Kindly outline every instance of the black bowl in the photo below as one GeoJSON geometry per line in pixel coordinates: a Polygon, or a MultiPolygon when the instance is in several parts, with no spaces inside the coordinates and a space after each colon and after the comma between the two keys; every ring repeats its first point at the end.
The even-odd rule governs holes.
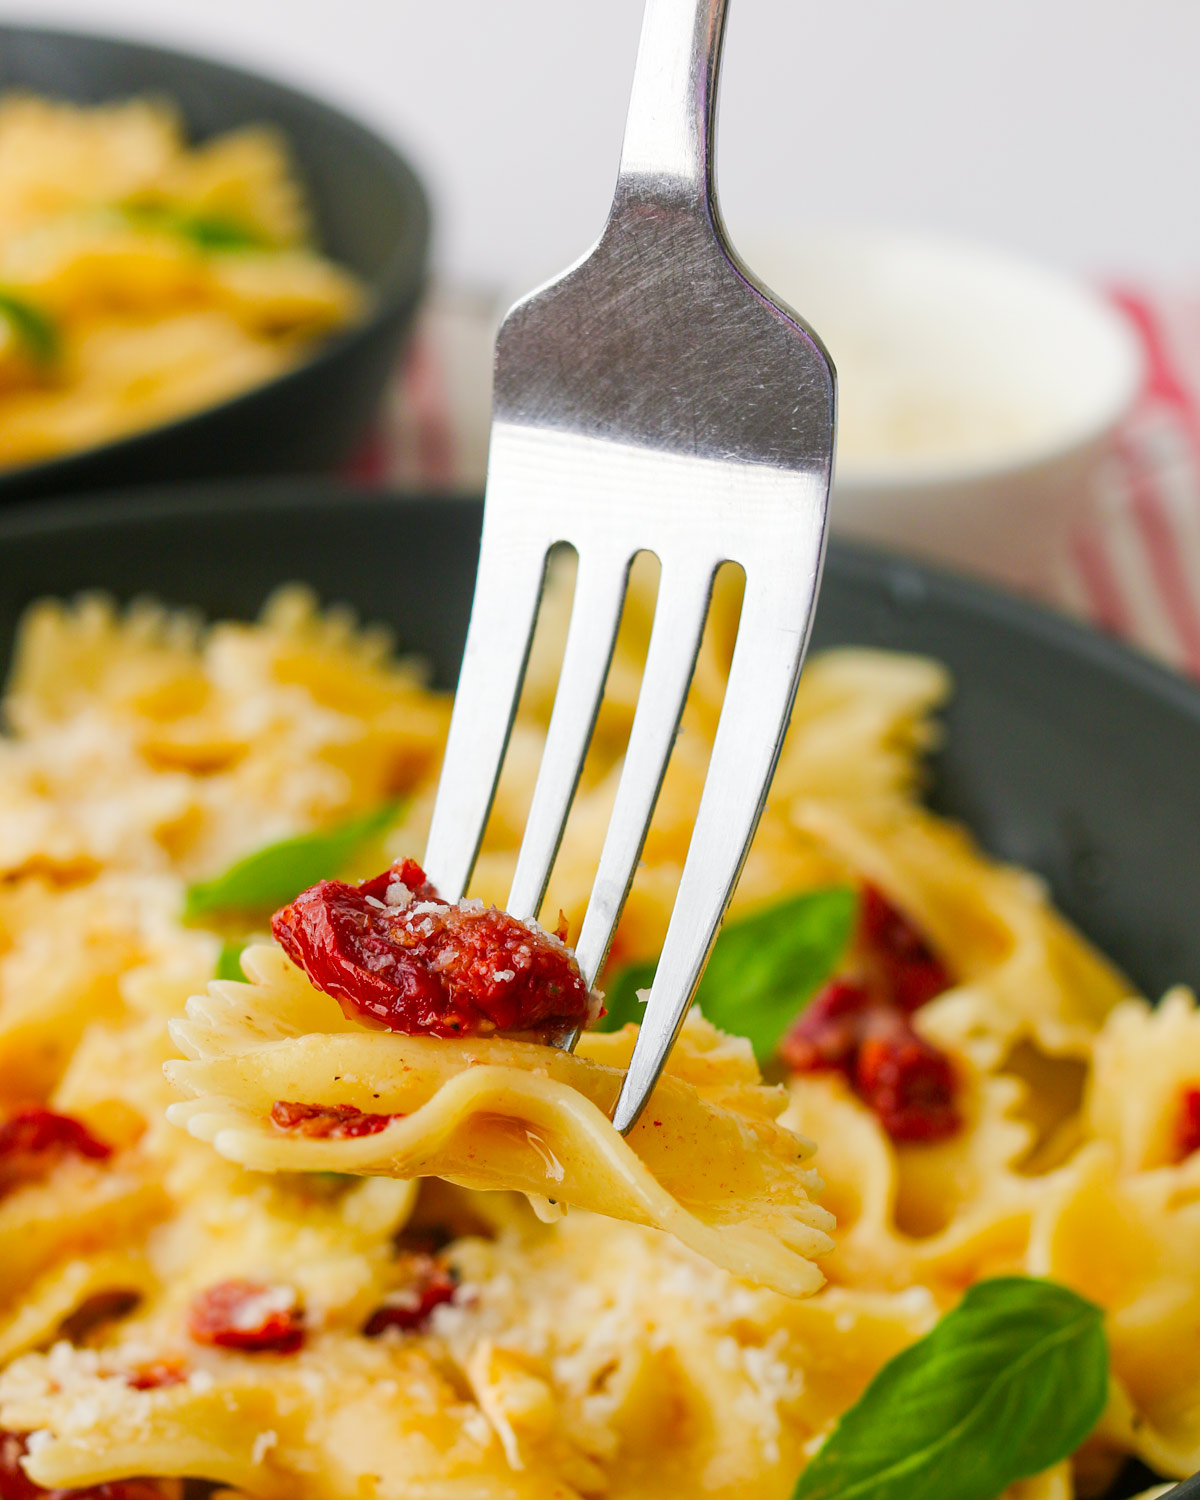
{"type": "MultiPolygon", "coordinates": [[[[1200,862],[1195,831],[1200,825],[1200,691],[1123,647],[1014,597],[884,555],[836,543],[830,547],[813,646],[853,643],[925,653],[947,664],[957,686],[947,714],[945,745],[933,764],[932,803],[971,826],[987,848],[1044,874],[1058,904],[1152,996],[1176,982],[1200,983],[1200,862]]],[[[121,495],[0,515],[0,674],[4,671],[20,611],[34,598],[100,588],[124,600],[147,593],[218,616],[249,617],[280,582],[307,580],[328,600],[350,602],[367,619],[389,622],[405,648],[427,657],[440,684],[454,684],[468,619],[483,509],[478,499],[391,495],[302,480],[121,495]]],[[[1153,1481],[1141,1465],[1131,1464],[1108,1500],[1137,1493],[1153,1481]]]]}
{"type": "MultiPolygon", "coordinates": [[[[836,542],[831,546],[814,634],[814,648],[849,642],[925,653],[948,664],[957,685],[946,718],[946,743],[933,764],[932,804],[972,827],[987,848],[1044,874],[1059,905],[1152,996],[1178,981],[1200,986],[1200,851],[1200,690],[1124,647],[1024,602],[968,581],[836,542]]],[[[294,579],[309,581],[328,600],[348,601],[366,617],[393,625],[403,646],[428,658],[440,683],[453,685],[466,627],[479,539],[479,500],[390,495],[311,480],[187,488],[50,506],[0,517],[0,671],[20,612],[35,597],[99,588],[125,599],[145,592],[219,616],[251,616],[274,585],[294,579]]]]}
{"type": "Polygon", "coordinates": [[[123,40],[15,26],[0,26],[0,91],[17,88],[85,104],[144,94],[167,96],[177,104],[192,136],[199,140],[248,123],[270,122],[285,134],[308,194],[322,251],[360,275],[372,299],[366,319],[337,333],[301,366],[227,401],[103,445],[0,473],[0,502],[148,482],[221,475],[308,472],[333,469],[348,458],[364,433],[410,327],[426,272],[429,214],[424,191],[409,165],[384,141],[331,106],[279,84],[219,62],[123,40]]]}

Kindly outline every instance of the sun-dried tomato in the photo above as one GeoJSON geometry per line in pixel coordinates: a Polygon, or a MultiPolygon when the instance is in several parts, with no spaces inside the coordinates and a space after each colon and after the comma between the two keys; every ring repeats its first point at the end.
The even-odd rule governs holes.
{"type": "Polygon", "coordinates": [[[398,1115],[380,1114],[367,1113],[349,1105],[317,1105],[279,1100],[271,1108],[271,1120],[277,1128],[312,1138],[333,1138],[337,1139],[360,1138],[379,1133],[398,1115]]]}
{"type": "Polygon", "coordinates": [[[407,1331],[420,1330],[437,1306],[450,1302],[458,1290],[459,1282],[453,1271],[438,1257],[418,1252],[409,1257],[410,1280],[408,1285],[390,1294],[387,1300],[372,1314],[362,1330],[366,1337],[376,1337],[392,1328],[407,1331]]]}
{"type": "Polygon", "coordinates": [[[947,1056],[915,1032],[905,1014],[877,1008],[863,1018],[861,1039],[854,1065],[853,1083],[857,1093],[871,1107],[892,1139],[904,1142],[931,1142],[945,1139],[958,1131],[962,1121],[955,1104],[956,1080],[953,1068],[947,1056]]]}
{"type": "Polygon", "coordinates": [[[955,1106],[957,1082],[950,1059],[916,1032],[906,1014],[896,1006],[887,1004],[862,983],[837,979],[826,986],[793,1025],[782,1042],[780,1052],[784,1064],[794,1073],[835,1070],[843,1074],[895,1141],[928,1142],[946,1138],[958,1129],[962,1121],[955,1106]]]}
{"type": "Polygon", "coordinates": [[[236,1279],[212,1285],[192,1301],[188,1322],[189,1335],[196,1342],[248,1353],[294,1353],[303,1345],[305,1334],[303,1314],[297,1295],[291,1287],[263,1284],[236,1279]]]}
{"type": "Polygon", "coordinates": [[[962,1124],[955,1104],[957,1081],[950,1059],[914,1031],[909,1016],[952,983],[950,975],[919,929],[873,885],[862,889],[859,922],[860,970],[852,977],[835,978],[822,989],[792,1025],[780,1044],[781,1061],[794,1073],[835,1070],[842,1073],[895,1141],[926,1142],[947,1138],[962,1124]]]}
{"type": "Polygon", "coordinates": [[[0,1500],[32,1500],[47,1493],[29,1478],[20,1463],[27,1451],[27,1434],[19,1434],[0,1430],[0,1500]]]}
{"type": "Polygon", "coordinates": [[[271,929],[284,950],[317,987],[338,1000],[349,1019],[396,1032],[443,1036],[484,1035],[495,1031],[553,1033],[585,1023],[592,1001],[571,953],[560,938],[481,903],[450,905],[441,900],[417,864],[408,860],[359,885],[326,880],[311,888],[274,915],[271,929]]]}
{"type": "Polygon", "coordinates": [[[28,1434],[0,1431],[0,1500],[165,1500],[177,1491],[177,1485],[169,1481],[163,1482],[150,1479],[136,1478],[111,1481],[81,1489],[44,1489],[28,1477],[20,1461],[28,1451],[28,1434]]]}
{"type": "Polygon", "coordinates": [[[126,1377],[126,1382],[131,1388],[142,1391],[166,1388],[184,1383],[190,1378],[187,1363],[181,1359],[164,1359],[145,1364],[130,1372],[126,1377]]]}
{"type": "Polygon", "coordinates": [[[1176,1128],[1176,1150],[1179,1159],[1183,1159],[1200,1149],[1200,1086],[1185,1088],[1180,1099],[1176,1128]]]}
{"type": "Polygon", "coordinates": [[[71,1116],[54,1112],[40,1105],[30,1105],[19,1110],[0,1123],[0,1195],[22,1184],[44,1178],[63,1157],[72,1155],[91,1160],[103,1160],[112,1156],[112,1147],[100,1140],[80,1121],[71,1116]]]}
{"type": "Polygon", "coordinates": [[[860,1019],[873,1002],[866,984],[851,980],[835,979],[824,987],[790,1027],[780,1046],[781,1057],[787,1067],[795,1072],[839,1070],[851,1076],[860,1038],[860,1019]]]}
{"type": "Polygon", "coordinates": [[[861,942],[871,960],[878,966],[882,982],[892,1001],[907,1013],[911,1013],[951,986],[951,975],[917,926],[873,885],[867,883],[861,891],[859,926],[861,942]]]}

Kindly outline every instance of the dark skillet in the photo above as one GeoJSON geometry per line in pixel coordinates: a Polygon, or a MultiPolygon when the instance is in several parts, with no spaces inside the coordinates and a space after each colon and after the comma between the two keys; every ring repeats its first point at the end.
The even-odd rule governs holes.
{"type": "Polygon", "coordinates": [[[0,470],[0,501],[203,476],[331,470],[347,459],[361,438],[408,332],[425,277],[429,218],[424,191],[409,165],[384,141],[331,106],[275,82],[214,61],[128,41],[16,26],[0,26],[0,93],[15,88],[86,104],[149,93],[175,101],[193,138],[201,139],[247,123],[270,122],[286,135],[313,208],[320,248],[363,278],[373,302],[367,319],[335,335],[301,366],[259,387],[186,417],[88,450],[16,469],[0,470]]]}
{"type": "MultiPolygon", "coordinates": [[[[830,549],[813,645],[853,643],[926,653],[949,665],[957,686],[946,717],[946,743],[934,761],[931,800],[939,810],[967,822],[990,850],[1042,873],[1061,907],[1152,996],[1176,982],[1200,984],[1200,691],[1125,648],[1014,598],[897,559],[835,543],[830,549]]],[[[453,683],[467,623],[482,511],[479,500],[387,495],[302,480],[110,496],[0,515],[0,665],[6,662],[19,612],[34,598],[100,588],[126,599],[145,592],[216,615],[248,616],[280,582],[305,579],[327,599],[352,603],[367,619],[388,621],[404,647],[427,658],[443,686],[453,683]]],[[[1132,1468],[1115,1495],[1133,1494],[1152,1481],[1132,1468]]]]}

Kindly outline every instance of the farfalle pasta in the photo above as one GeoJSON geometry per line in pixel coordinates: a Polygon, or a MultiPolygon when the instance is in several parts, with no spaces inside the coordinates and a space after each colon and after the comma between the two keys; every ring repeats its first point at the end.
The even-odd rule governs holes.
{"type": "MultiPolygon", "coordinates": [[[[625,1142],[606,1118],[632,1047],[633,1026],[586,1032],[573,1058],[511,1028],[496,987],[520,982],[496,964],[472,1007],[438,1010],[440,1035],[390,1031],[386,997],[369,1024],[268,937],[271,911],[300,892],[254,884],[290,854],[340,849],[338,867],[312,872],[389,908],[388,889],[363,879],[423,846],[449,706],[379,633],[290,589],[254,623],[206,623],[152,605],[39,604],[27,616],[12,668],[0,773],[0,1483],[116,1500],[177,1500],[184,1481],[206,1482],[229,1500],[647,1500],[667,1494],[784,1500],[882,1369],[953,1316],[967,1290],[995,1277],[1050,1278],[1103,1310],[1110,1375],[1108,1404],[1083,1445],[1004,1489],[1005,1500],[1063,1500],[1104,1491],[1132,1455],[1166,1478],[1200,1465],[1200,1012],[1184,990],[1154,1009],[1060,917],[1037,879],[998,864],[917,801],[948,678],[936,663],[856,649],[822,654],[806,668],[781,766],[726,929],[736,961],[717,958],[649,1113],[625,1142]],[[776,909],[808,934],[782,943],[796,992],[771,990],[776,909]]],[[[617,1021],[637,1016],[629,976],[659,951],[720,702],[736,601],[721,580],[676,753],[602,989],[617,1021]]],[[[647,581],[639,564],[594,745],[545,907],[577,932],[615,790],[648,632],[647,581]]],[[[566,581],[555,579],[473,893],[483,911],[506,895],[548,717],[566,581]]],[[[406,886],[379,931],[413,898],[406,886]]]]}
{"type": "Polygon", "coordinates": [[[136,99],[87,107],[9,92],[0,98],[0,467],[35,462],[181,416],[273,378],[297,364],[329,332],[361,316],[366,294],[353,275],[320,256],[312,246],[309,215],[283,139],[269,126],[247,126],[194,146],[188,143],[175,108],[160,99],[136,99]]]}
{"type": "Polygon", "coordinates": [[[797,1296],[815,1290],[823,1280],[812,1259],[830,1248],[831,1216],[808,1200],[819,1180],[805,1164],[812,1146],[774,1123],[787,1104],[785,1091],[763,1087],[748,1047],[720,1036],[695,1017],[642,1119],[625,1140],[608,1121],[632,1050],[633,1035],[585,1036],[574,1056],[540,1044],[493,1037],[465,1040],[380,1034],[355,1027],[274,950],[252,948],[242,958],[252,983],[215,983],[171,1032],[193,1061],[168,1064],[168,1077],[197,1099],[173,1106],[168,1116],[242,1166],[261,1171],[342,1171],[408,1178],[437,1176],[475,1190],[518,1189],[539,1199],[665,1229],[705,1257],[747,1279],[797,1296]],[[286,1128],[271,1112],[280,1100],[348,1107],[380,1127],[362,1135],[319,1138],[286,1128]]]}

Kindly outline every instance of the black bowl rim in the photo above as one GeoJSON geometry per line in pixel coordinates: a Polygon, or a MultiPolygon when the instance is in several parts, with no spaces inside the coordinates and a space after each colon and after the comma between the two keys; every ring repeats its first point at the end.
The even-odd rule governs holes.
{"type": "Polygon", "coordinates": [[[113,440],[64,453],[44,461],[0,470],[0,484],[16,486],[29,479],[53,483],[56,475],[63,474],[62,492],[70,490],[70,471],[75,464],[100,457],[117,459],[147,437],[188,432],[217,413],[244,408],[266,389],[285,390],[306,378],[314,368],[336,360],[344,349],[417,299],[426,284],[431,211],[427,193],[413,167],[390,142],[364,122],[316,94],[202,51],[171,47],[125,35],[0,21],[0,49],[16,37],[53,43],[57,39],[114,46],[154,59],[192,62],[221,76],[264,87],[299,111],[332,121],[366,153],[374,156],[398,184],[401,192],[409,201],[413,224],[412,253],[398,244],[387,267],[369,286],[373,297],[365,318],[349,325],[320,344],[309,357],[272,379],[172,420],[137,429],[113,440]]]}
{"type": "MultiPolygon", "coordinates": [[[[182,520],[265,510],[331,512],[343,498],[387,508],[406,503],[432,503],[475,516],[481,512],[482,494],[470,491],[430,491],[305,475],[193,482],[100,491],[83,496],[49,500],[0,513],[0,543],[93,527],[116,529],[165,518],[182,520]]],[[[826,569],[848,580],[871,581],[901,599],[917,591],[996,624],[1007,631],[1085,660],[1166,704],[1200,727],[1200,685],[1159,663],[1139,649],[1048,606],[980,580],[884,549],[834,536],[829,542],[826,569]]]]}

